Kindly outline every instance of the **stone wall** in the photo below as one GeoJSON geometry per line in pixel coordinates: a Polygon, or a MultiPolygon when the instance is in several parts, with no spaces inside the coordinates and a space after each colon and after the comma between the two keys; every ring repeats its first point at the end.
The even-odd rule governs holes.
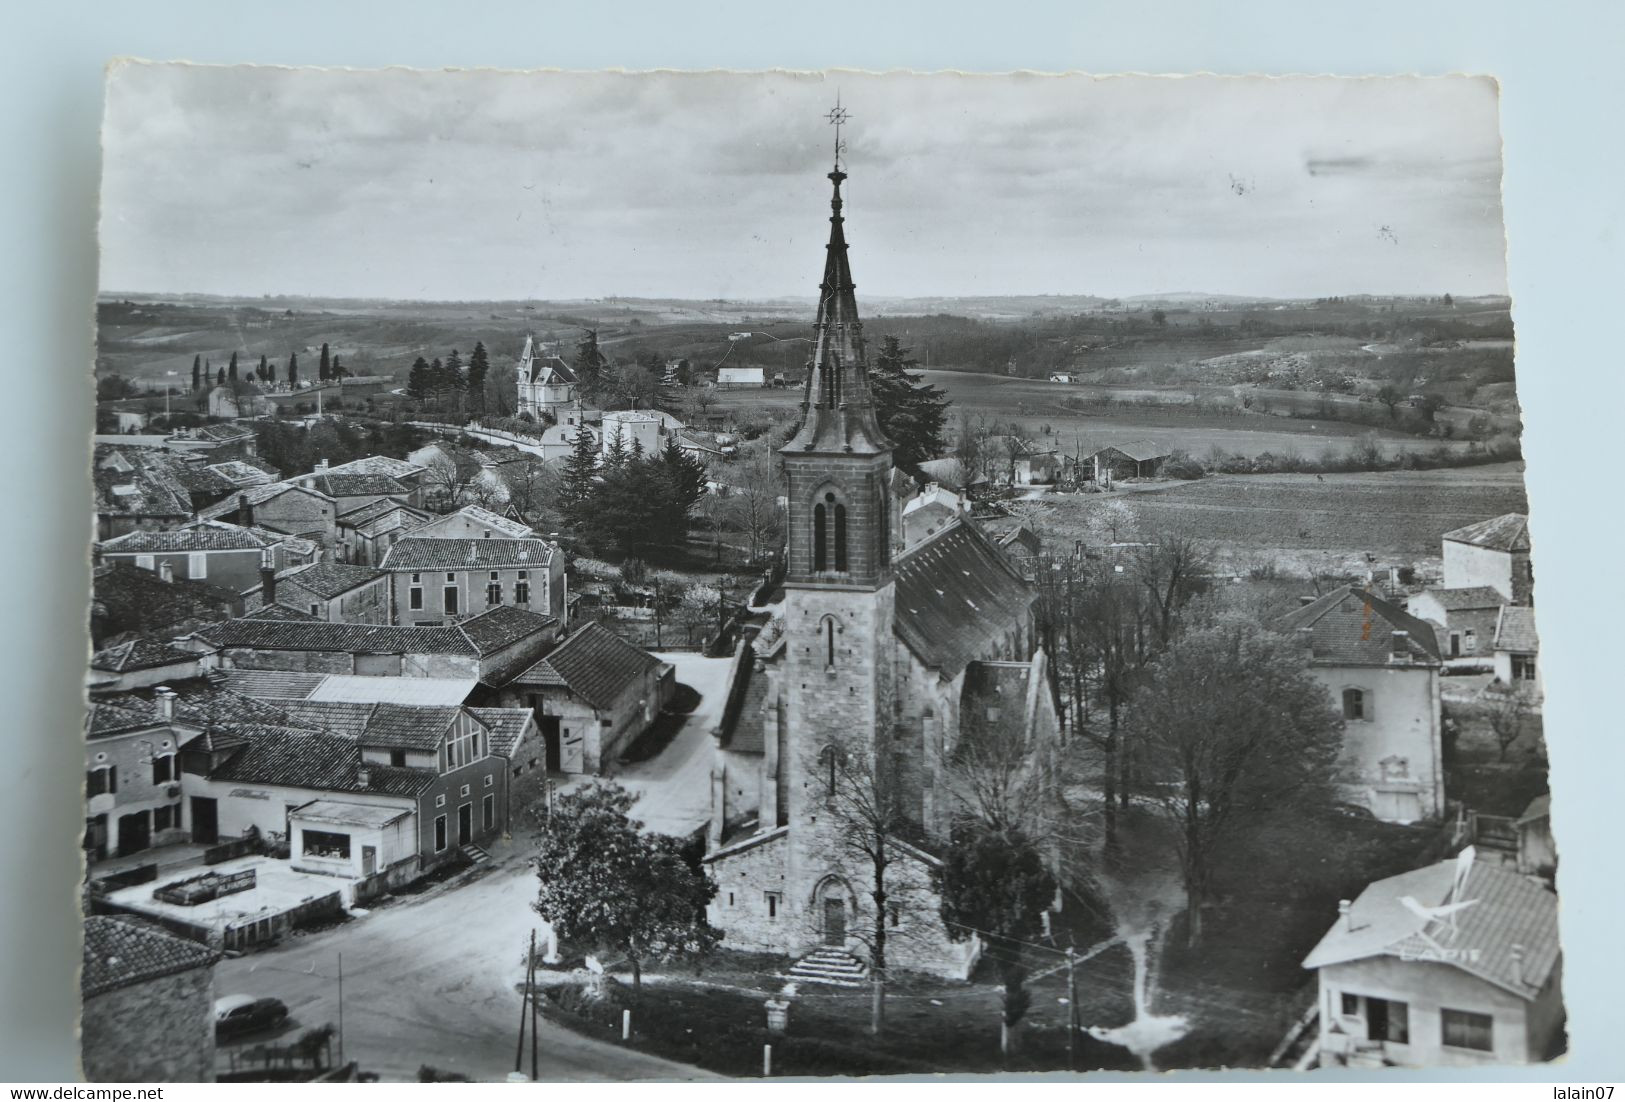
{"type": "Polygon", "coordinates": [[[136,984],[87,998],[82,1007],[81,1054],[85,1079],[90,1082],[212,1082],[214,1078],[215,1044],[213,1022],[213,967],[202,967],[136,984]]]}

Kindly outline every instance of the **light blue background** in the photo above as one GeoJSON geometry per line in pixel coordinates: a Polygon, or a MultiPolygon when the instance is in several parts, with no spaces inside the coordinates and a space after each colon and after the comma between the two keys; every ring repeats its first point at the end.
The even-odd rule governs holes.
{"type": "Polygon", "coordinates": [[[1558,844],[1572,1053],[1566,1067],[1503,1072],[1491,1077],[1574,1083],[1621,1078],[1620,956],[1625,937],[1619,822],[1625,725],[1619,714],[1621,431],[1621,221],[1625,6],[1615,2],[1349,2],[855,3],[352,3],[291,0],[99,3],[7,3],[0,26],[0,79],[5,91],[0,150],[0,355],[2,359],[0,575],[8,617],[0,648],[6,707],[0,793],[0,1080],[71,1080],[75,1073],[80,697],[90,504],[87,476],[101,69],[112,56],[222,63],[600,68],[822,68],[1269,73],[1491,73],[1502,79],[1506,207],[1543,643],[1558,844]]]}

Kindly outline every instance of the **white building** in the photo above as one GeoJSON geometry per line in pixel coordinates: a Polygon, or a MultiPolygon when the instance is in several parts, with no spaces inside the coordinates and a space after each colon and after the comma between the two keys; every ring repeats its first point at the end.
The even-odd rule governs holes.
{"type": "Polygon", "coordinates": [[[577,381],[573,372],[558,355],[556,344],[538,343],[528,334],[517,365],[517,413],[559,421],[559,410],[575,402],[577,381]]]}

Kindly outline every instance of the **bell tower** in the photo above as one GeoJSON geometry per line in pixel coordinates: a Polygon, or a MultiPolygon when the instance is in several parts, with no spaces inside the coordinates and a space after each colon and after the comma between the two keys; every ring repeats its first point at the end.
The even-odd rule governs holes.
{"type": "MultiPolygon", "coordinates": [[[[890,529],[892,445],[880,428],[868,379],[865,341],[857,310],[844,230],[840,133],[837,129],[829,240],[798,431],[781,450],[787,488],[786,652],[783,679],[786,709],[785,738],[780,767],[787,776],[786,813],[791,835],[785,902],[803,942],[845,943],[838,926],[861,905],[841,867],[840,846],[830,833],[835,762],[859,755],[872,765],[878,748],[889,745],[894,718],[894,590],[890,529]]],[[[848,117],[838,105],[829,118],[838,128],[848,117]]]]}

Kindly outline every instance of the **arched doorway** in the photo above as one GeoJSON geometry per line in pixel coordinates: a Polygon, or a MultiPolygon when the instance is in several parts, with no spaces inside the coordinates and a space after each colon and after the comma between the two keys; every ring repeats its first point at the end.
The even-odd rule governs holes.
{"type": "Polygon", "coordinates": [[[835,948],[843,948],[847,941],[849,925],[855,915],[855,902],[849,887],[839,878],[831,876],[821,882],[815,893],[813,915],[818,924],[819,942],[825,946],[835,948]]]}

